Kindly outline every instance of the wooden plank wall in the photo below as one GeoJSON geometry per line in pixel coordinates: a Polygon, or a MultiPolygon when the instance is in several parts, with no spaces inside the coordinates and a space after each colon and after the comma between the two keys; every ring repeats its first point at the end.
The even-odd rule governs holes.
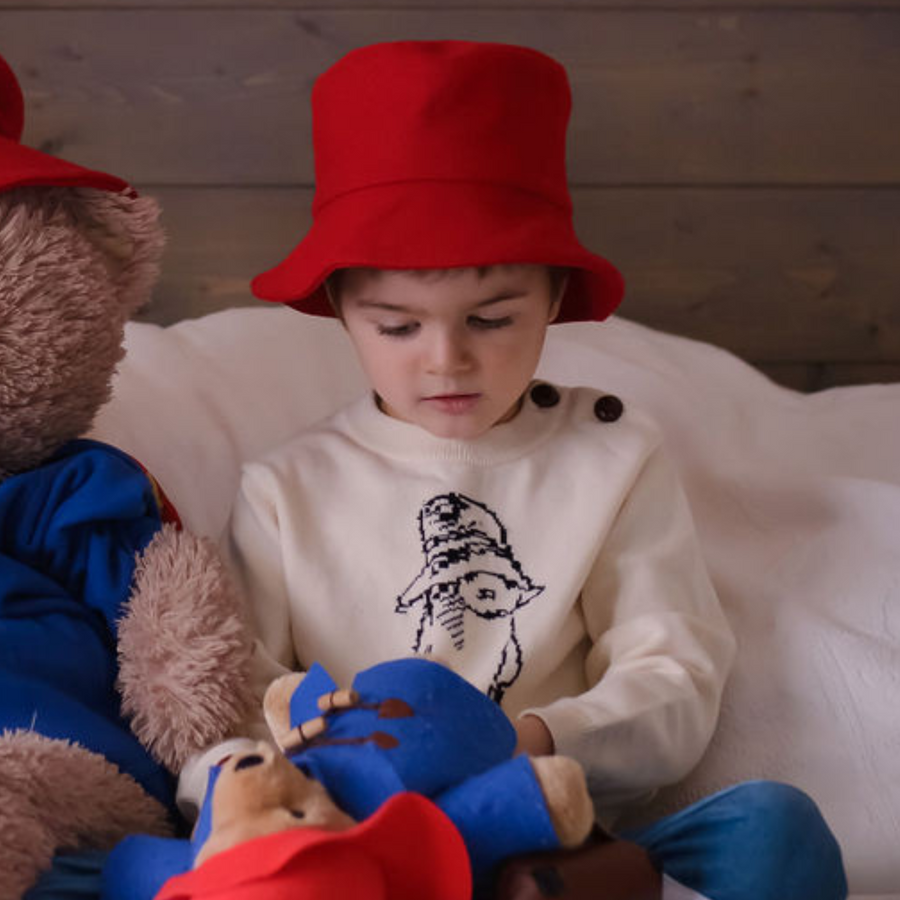
{"type": "Polygon", "coordinates": [[[551,54],[568,67],[575,97],[569,144],[569,169],[579,234],[587,245],[616,261],[627,277],[629,293],[621,314],[661,329],[714,342],[751,361],[785,384],[809,390],[836,384],[900,379],[900,1],[809,0],[740,2],[537,0],[358,2],[351,0],[30,0],[0,0],[0,50],[20,75],[28,104],[26,142],[123,176],[162,201],[170,242],[162,281],[149,317],[163,323],[251,301],[248,278],[280,259],[306,229],[314,176],[309,141],[309,90],[316,75],[352,48],[378,40],[460,38],[525,43],[551,54]]]}

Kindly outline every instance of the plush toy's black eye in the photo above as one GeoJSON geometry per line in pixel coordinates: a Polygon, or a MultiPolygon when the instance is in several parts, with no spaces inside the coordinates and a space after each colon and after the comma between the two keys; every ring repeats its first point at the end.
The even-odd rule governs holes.
{"type": "Polygon", "coordinates": [[[291,815],[297,819],[301,819],[305,818],[306,813],[302,810],[290,810],[291,815]]]}
{"type": "Polygon", "coordinates": [[[253,754],[242,758],[235,764],[235,771],[241,770],[263,764],[264,760],[263,757],[257,754],[253,754]]]}

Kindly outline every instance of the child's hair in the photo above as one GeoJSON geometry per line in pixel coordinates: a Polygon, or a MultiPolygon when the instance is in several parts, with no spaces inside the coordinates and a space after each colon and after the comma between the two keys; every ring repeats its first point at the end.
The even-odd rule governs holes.
{"type": "MultiPolygon", "coordinates": [[[[480,266],[431,269],[404,269],[398,271],[429,281],[438,280],[460,272],[476,272],[478,279],[482,280],[493,270],[503,264],[493,264],[480,266]]],[[[325,279],[325,286],[328,297],[337,316],[341,317],[341,300],[340,293],[342,277],[346,269],[336,269],[325,279]]],[[[547,266],[550,283],[551,296],[555,298],[562,287],[570,271],[567,267],[547,266]]],[[[376,275],[384,270],[361,267],[358,270],[370,275],[376,275]]]]}

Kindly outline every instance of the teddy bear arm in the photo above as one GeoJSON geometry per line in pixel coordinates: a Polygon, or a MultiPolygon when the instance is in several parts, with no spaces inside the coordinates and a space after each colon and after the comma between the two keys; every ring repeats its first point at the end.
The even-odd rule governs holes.
{"type": "Polygon", "coordinates": [[[179,771],[189,756],[228,737],[245,719],[254,702],[250,689],[250,661],[253,646],[238,592],[213,542],[165,524],[138,559],[131,595],[119,627],[119,685],[125,714],[130,718],[133,731],[156,758],[173,771],[179,771]]]}

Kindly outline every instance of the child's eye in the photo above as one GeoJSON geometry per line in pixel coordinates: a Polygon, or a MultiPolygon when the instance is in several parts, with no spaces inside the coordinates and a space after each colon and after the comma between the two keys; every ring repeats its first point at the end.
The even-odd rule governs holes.
{"type": "Polygon", "coordinates": [[[418,328],[418,323],[413,322],[401,325],[393,326],[378,324],[377,331],[379,335],[391,337],[407,337],[413,335],[418,328]]]}
{"type": "Polygon", "coordinates": [[[498,318],[488,318],[477,316],[470,316],[468,321],[471,326],[477,329],[488,330],[506,327],[512,324],[513,320],[511,316],[507,316],[498,318]]]}

